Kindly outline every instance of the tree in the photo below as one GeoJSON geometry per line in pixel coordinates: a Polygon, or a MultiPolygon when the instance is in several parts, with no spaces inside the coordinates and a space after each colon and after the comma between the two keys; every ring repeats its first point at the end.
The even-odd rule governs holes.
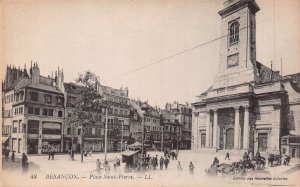
{"type": "Polygon", "coordinates": [[[80,146],[81,150],[81,162],[83,162],[84,142],[85,127],[94,125],[98,119],[98,114],[102,111],[103,101],[103,96],[98,93],[97,88],[98,84],[97,76],[89,71],[80,74],[75,81],[78,85],[78,89],[76,89],[76,94],[77,96],[72,103],[74,108],[73,109],[70,118],[67,118],[66,124],[72,128],[76,128],[81,127],[81,134],[80,132],[81,140],[80,146]]]}

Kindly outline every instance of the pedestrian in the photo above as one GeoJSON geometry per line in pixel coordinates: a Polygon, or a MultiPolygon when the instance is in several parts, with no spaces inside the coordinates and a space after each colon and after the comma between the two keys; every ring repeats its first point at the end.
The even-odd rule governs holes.
{"type": "Polygon", "coordinates": [[[180,177],[182,169],[180,161],[178,161],[177,168],[178,174],[180,177]]]}
{"type": "Polygon", "coordinates": [[[96,168],[97,172],[101,172],[101,163],[99,159],[97,159],[96,162],[96,168]]]}
{"type": "Polygon", "coordinates": [[[160,170],[163,170],[164,160],[162,156],[161,155],[160,162],[160,170]]]}
{"type": "Polygon", "coordinates": [[[190,175],[193,175],[194,173],[194,168],[195,168],[192,162],[190,162],[189,167],[189,171],[190,175]]]}
{"type": "Polygon", "coordinates": [[[49,147],[48,149],[48,160],[50,160],[51,155],[51,151],[49,147]]]}
{"type": "Polygon", "coordinates": [[[178,154],[178,152],[174,153],[175,160],[177,160],[178,154]]]}
{"type": "Polygon", "coordinates": [[[13,163],[15,160],[15,151],[12,151],[12,154],[11,159],[13,163]]]}
{"type": "Polygon", "coordinates": [[[51,153],[52,160],[54,160],[54,148],[53,150],[52,148],[51,153]]]}
{"type": "Polygon", "coordinates": [[[9,150],[7,149],[5,149],[5,160],[8,161],[9,159],[9,150]]]}
{"type": "Polygon", "coordinates": [[[24,152],[22,155],[22,168],[23,172],[27,172],[28,170],[28,165],[27,161],[28,161],[27,157],[24,152]]]}
{"type": "Polygon", "coordinates": [[[228,158],[229,161],[230,159],[228,151],[226,154],[225,160],[228,158]]]}
{"type": "Polygon", "coordinates": [[[150,159],[148,163],[148,169],[151,171],[153,171],[153,163],[154,161],[153,160],[155,159],[151,158],[150,159]]]}
{"type": "Polygon", "coordinates": [[[141,164],[142,169],[142,173],[144,173],[146,170],[147,164],[145,159],[142,160],[142,166],[141,164]]]}
{"type": "Polygon", "coordinates": [[[74,151],[75,150],[71,149],[71,159],[74,160],[74,151]]]}
{"type": "Polygon", "coordinates": [[[260,153],[257,149],[256,156],[256,160],[259,160],[261,156],[260,157],[260,153]]]}
{"type": "Polygon", "coordinates": [[[217,157],[215,157],[213,163],[213,165],[217,165],[218,167],[219,163],[219,159],[218,161],[217,157]]]}
{"type": "Polygon", "coordinates": [[[85,149],[84,151],[84,155],[86,158],[87,154],[87,151],[85,149]]]}
{"type": "Polygon", "coordinates": [[[116,174],[117,168],[116,163],[114,163],[113,166],[113,170],[114,174],[116,174]]]}
{"type": "Polygon", "coordinates": [[[157,165],[158,167],[158,163],[157,154],[156,157],[153,157],[153,169],[156,170],[157,165]]]}
{"type": "Polygon", "coordinates": [[[169,162],[169,158],[168,160],[167,156],[164,160],[165,168],[167,170],[169,162]]]}
{"type": "Polygon", "coordinates": [[[119,167],[120,167],[120,161],[118,157],[116,161],[116,166],[119,167]]]}
{"type": "Polygon", "coordinates": [[[92,149],[89,153],[89,157],[92,157],[92,149]]]}

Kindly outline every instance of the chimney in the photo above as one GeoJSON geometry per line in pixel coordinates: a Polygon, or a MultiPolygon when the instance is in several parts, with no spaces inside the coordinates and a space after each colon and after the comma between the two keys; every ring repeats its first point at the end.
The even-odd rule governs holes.
{"type": "Polygon", "coordinates": [[[36,62],[35,64],[34,62],[34,66],[32,68],[32,76],[31,74],[32,78],[31,76],[32,80],[33,85],[34,84],[38,84],[39,82],[40,75],[40,71],[36,62]]]}
{"type": "Polygon", "coordinates": [[[56,81],[56,88],[62,91],[63,91],[63,86],[64,78],[63,69],[59,70],[59,66],[58,69],[56,81]]]}
{"type": "Polygon", "coordinates": [[[125,92],[125,94],[128,98],[129,95],[129,92],[128,87],[126,87],[124,88],[125,92]]]}

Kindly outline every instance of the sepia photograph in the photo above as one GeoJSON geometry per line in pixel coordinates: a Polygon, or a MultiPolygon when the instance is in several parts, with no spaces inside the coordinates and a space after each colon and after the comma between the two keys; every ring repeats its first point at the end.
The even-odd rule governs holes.
{"type": "Polygon", "coordinates": [[[170,187],[235,186],[300,186],[300,0],[70,0],[0,0],[0,29],[1,128],[2,152],[0,186],[7,187],[61,186],[65,187],[90,186],[170,187]]]}

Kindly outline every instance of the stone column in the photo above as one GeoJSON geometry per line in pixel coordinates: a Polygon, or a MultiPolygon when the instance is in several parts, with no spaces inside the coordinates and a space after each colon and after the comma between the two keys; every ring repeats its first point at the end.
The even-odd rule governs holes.
{"type": "Polygon", "coordinates": [[[243,149],[249,149],[249,108],[250,107],[246,106],[243,108],[245,109],[244,112],[245,110],[244,117],[244,126],[243,141],[243,149]]]}
{"type": "Polygon", "coordinates": [[[206,145],[204,146],[209,147],[210,145],[209,141],[210,143],[210,137],[209,139],[210,133],[210,111],[207,111],[206,116],[207,116],[206,121],[206,143],[205,141],[206,145]]]}
{"type": "Polygon", "coordinates": [[[235,107],[235,118],[234,133],[234,149],[238,149],[239,147],[239,141],[238,143],[239,137],[239,107],[235,107]]]}
{"type": "Polygon", "coordinates": [[[216,148],[217,148],[217,142],[218,134],[217,136],[218,126],[218,116],[217,109],[214,110],[214,114],[213,117],[214,115],[213,126],[213,147],[216,148]]]}

